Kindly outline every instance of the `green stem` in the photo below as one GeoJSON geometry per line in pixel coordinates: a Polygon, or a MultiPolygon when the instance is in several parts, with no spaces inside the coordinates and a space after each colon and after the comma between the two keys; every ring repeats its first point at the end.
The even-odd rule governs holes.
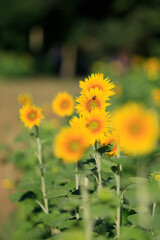
{"type": "MultiPolygon", "coordinates": [[[[75,180],[76,190],[79,190],[79,177],[80,177],[78,173],[77,175],[78,169],[78,163],[75,163],[75,180]]],[[[79,207],[76,207],[76,218],[78,222],[79,220],[79,207]]]]}
{"type": "MultiPolygon", "coordinates": [[[[117,174],[115,175],[116,179],[116,187],[117,195],[119,199],[119,204],[117,208],[117,213],[116,226],[117,234],[117,238],[120,239],[120,228],[122,224],[122,216],[123,200],[123,195],[121,193],[121,186],[122,170],[122,166],[123,165],[119,164],[117,166],[117,174]]],[[[120,150],[118,145],[117,158],[121,157],[120,156],[120,150]]]]}
{"type": "Polygon", "coordinates": [[[117,218],[116,222],[117,236],[118,240],[120,237],[120,227],[122,223],[122,203],[121,188],[121,178],[122,170],[122,166],[118,164],[117,169],[118,167],[117,171],[116,180],[116,185],[117,195],[119,199],[119,204],[117,208],[117,218]]]}
{"type": "Polygon", "coordinates": [[[152,218],[154,218],[155,214],[156,206],[156,202],[153,202],[152,213],[152,218]]]}
{"type": "Polygon", "coordinates": [[[81,190],[83,206],[83,217],[84,221],[85,235],[85,240],[91,240],[92,238],[92,226],[90,216],[89,202],[88,189],[88,178],[83,176],[81,178],[82,183],[81,186],[81,190]]]}
{"type": "MultiPolygon", "coordinates": [[[[156,206],[156,202],[154,200],[152,208],[152,218],[154,218],[155,214],[156,206]]],[[[151,232],[153,236],[154,234],[154,229],[155,228],[151,229],[151,232]]]]}
{"type": "MultiPolygon", "coordinates": [[[[36,155],[38,159],[40,166],[41,182],[41,187],[42,193],[44,204],[44,205],[39,202],[40,201],[36,201],[41,207],[46,214],[49,214],[48,199],[45,198],[46,194],[46,188],[44,174],[42,158],[41,148],[41,144],[39,136],[39,131],[38,126],[35,126],[36,131],[36,135],[37,149],[38,150],[36,155]]],[[[51,235],[56,234],[60,232],[57,228],[54,228],[50,227],[51,235]]]]}
{"type": "Polygon", "coordinates": [[[100,155],[98,151],[97,140],[95,143],[95,159],[97,167],[98,179],[98,192],[101,188],[102,190],[102,181],[101,172],[101,168],[100,155]]]}
{"type": "Polygon", "coordinates": [[[41,187],[42,193],[44,204],[44,206],[46,214],[50,213],[49,212],[48,205],[48,199],[45,198],[46,194],[46,190],[45,183],[44,173],[42,163],[41,145],[40,139],[39,137],[39,133],[38,126],[35,126],[36,130],[36,137],[37,147],[38,149],[37,156],[40,166],[41,182],[41,187]]]}

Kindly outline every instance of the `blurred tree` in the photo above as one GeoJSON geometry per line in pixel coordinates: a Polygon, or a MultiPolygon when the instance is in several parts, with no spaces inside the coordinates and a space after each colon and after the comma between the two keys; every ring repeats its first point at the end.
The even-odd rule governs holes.
{"type": "MultiPolygon", "coordinates": [[[[64,56],[68,56],[70,52],[64,53],[64,48],[68,51],[73,47],[75,51],[80,50],[90,57],[89,61],[101,58],[107,55],[110,56],[122,52],[128,55],[135,53],[146,55],[151,55],[160,56],[160,45],[159,41],[160,35],[160,0],[156,0],[152,1],[148,0],[99,0],[97,3],[97,0],[66,0],[29,0],[25,1],[19,0],[0,0],[0,14],[1,18],[0,25],[0,49],[11,49],[21,51],[25,51],[29,50],[29,32],[32,27],[36,25],[41,26],[44,32],[44,45],[41,53],[43,57],[53,46],[58,46],[58,48],[62,48],[64,56]]],[[[71,62],[76,58],[77,54],[71,50],[73,58],[71,62]]],[[[72,68],[71,72],[75,72],[72,68]]]]}
{"type": "Polygon", "coordinates": [[[28,46],[29,29],[30,29],[32,25],[36,24],[43,15],[45,15],[48,9],[49,8],[53,1],[51,0],[45,0],[47,1],[39,0],[33,0],[35,1],[29,0],[25,1],[19,0],[0,0],[0,14],[1,18],[0,25],[0,47],[5,49],[26,50],[27,50],[28,46]]]}

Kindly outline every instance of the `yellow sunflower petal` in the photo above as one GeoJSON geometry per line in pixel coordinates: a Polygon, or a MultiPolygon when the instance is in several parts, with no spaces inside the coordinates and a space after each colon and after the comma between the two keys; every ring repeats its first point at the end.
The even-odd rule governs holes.
{"type": "Polygon", "coordinates": [[[56,137],[54,141],[54,153],[55,155],[63,160],[63,162],[69,163],[73,163],[79,161],[82,157],[85,151],[89,145],[88,136],[88,131],[84,129],[70,128],[65,128],[61,130],[61,131],[56,137]]]}
{"type": "Polygon", "coordinates": [[[154,147],[158,138],[159,129],[158,126],[158,118],[156,114],[156,113],[146,110],[140,105],[136,103],[129,103],[125,105],[116,110],[113,114],[113,125],[119,137],[120,143],[121,146],[124,151],[131,154],[136,155],[146,154],[153,150],[154,147]]]}
{"type": "Polygon", "coordinates": [[[152,99],[154,103],[157,107],[160,107],[160,88],[156,88],[152,90],[151,95],[152,99]]]}
{"type": "Polygon", "coordinates": [[[78,103],[75,108],[77,109],[77,111],[80,115],[84,115],[91,112],[93,110],[97,108],[100,110],[105,111],[105,108],[110,104],[106,102],[108,99],[107,95],[101,90],[100,90],[97,88],[93,89],[93,88],[89,90],[91,91],[86,91],[86,92],[76,99],[77,104],[78,103]]]}
{"type": "Polygon", "coordinates": [[[25,105],[20,109],[19,113],[20,111],[20,120],[24,123],[25,127],[27,127],[31,129],[34,125],[39,126],[39,125],[41,121],[44,117],[41,112],[42,110],[34,105],[25,105]]]}
{"type": "Polygon", "coordinates": [[[32,98],[29,94],[23,93],[22,93],[18,95],[18,103],[22,105],[22,106],[25,105],[32,104],[33,99],[32,98]]]}
{"type": "Polygon", "coordinates": [[[79,85],[82,90],[82,93],[86,93],[84,92],[89,91],[92,89],[98,88],[98,89],[103,91],[108,98],[114,94],[114,91],[112,89],[115,87],[113,83],[107,78],[104,79],[104,75],[99,73],[97,74],[91,74],[91,76],[90,76],[83,81],[82,82],[81,80],[79,85]]]}
{"type": "Polygon", "coordinates": [[[108,132],[110,128],[110,116],[108,112],[107,113],[103,111],[99,111],[99,109],[95,109],[90,113],[86,114],[86,116],[78,119],[73,119],[73,121],[72,123],[75,128],[77,123],[77,127],[81,129],[86,128],[87,131],[88,129],[88,136],[90,144],[92,145],[97,141],[99,142],[104,141],[106,135],[108,135],[108,132]],[[73,124],[76,123],[75,125],[73,124]]]}
{"type": "Polygon", "coordinates": [[[119,142],[117,133],[115,131],[111,131],[113,132],[111,133],[107,136],[106,135],[105,141],[102,142],[103,147],[104,146],[110,144],[112,144],[112,148],[110,152],[108,154],[112,156],[117,156],[118,152],[118,146],[119,142]]]}

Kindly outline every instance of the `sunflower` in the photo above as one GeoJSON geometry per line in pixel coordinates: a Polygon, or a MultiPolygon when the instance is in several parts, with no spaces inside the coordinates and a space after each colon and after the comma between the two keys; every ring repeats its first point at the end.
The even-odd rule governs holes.
{"type": "Polygon", "coordinates": [[[29,94],[23,93],[22,93],[18,95],[18,103],[22,105],[32,104],[33,99],[32,98],[29,94]]]}
{"type": "Polygon", "coordinates": [[[41,112],[42,110],[34,105],[24,105],[20,111],[20,118],[22,122],[24,122],[25,127],[29,127],[31,129],[34,125],[39,126],[39,125],[41,121],[41,119],[43,119],[44,118],[41,112]]]}
{"type": "Polygon", "coordinates": [[[98,88],[98,89],[103,91],[108,98],[115,93],[114,92],[112,89],[114,88],[114,84],[107,78],[103,79],[104,76],[105,75],[97,73],[99,74],[92,74],[87,78],[85,78],[85,81],[80,81],[80,84],[79,85],[82,90],[83,93],[87,92],[85,91],[90,91],[92,89],[98,88]]]}
{"type": "Polygon", "coordinates": [[[150,175],[149,177],[151,181],[155,181],[160,182],[160,172],[154,172],[151,174],[150,175]]]}
{"type": "Polygon", "coordinates": [[[152,57],[150,58],[148,58],[144,64],[144,69],[146,72],[150,80],[153,81],[157,80],[159,76],[160,67],[160,63],[158,58],[152,57]]]}
{"type": "Polygon", "coordinates": [[[74,100],[72,96],[73,95],[71,95],[66,92],[59,92],[53,100],[52,103],[52,108],[55,113],[61,117],[68,116],[69,116],[73,113],[74,107],[74,100]]]}
{"type": "Polygon", "coordinates": [[[55,155],[63,160],[63,162],[69,163],[73,163],[79,161],[82,157],[85,151],[89,145],[88,138],[89,138],[88,133],[89,132],[85,129],[69,128],[63,128],[59,134],[56,137],[54,141],[54,151],[55,155]]]}
{"type": "Polygon", "coordinates": [[[159,131],[158,130],[158,119],[156,114],[147,110],[145,110],[142,106],[137,104],[138,103],[129,103],[116,110],[113,114],[113,125],[119,137],[121,148],[126,152],[135,155],[147,154],[148,153],[153,149],[156,143],[158,136],[159,131]]]}
{"type": "Polygon", "coordinates": [[[15,184],[13,180],[6,178],[7,179],[2,179],[2,187],[6,189],[14,189],[15,188],[15,184]]]}
{"type": "Polygon", "coordinates": [[[71,120],[69,120],[69,123],[72,128],[79,128],[80,126],[82,117],[80,115],[80,118],[76,117],[78,116],[73,116],[71,120]]]}
{"type": "Polygon", "coordinates": [[[81,129],[85,127],[88,130],[89,134],[89,140],[92,145],[97,141],[99,142],[104,140],[105,138],[105,134],[108,135],[108,131],[110,126],[110,116],[108,112],[107,113],[103,111],[99,111],[99,109],[95,109],[90,113],[86,114],[86,116],[79,119],[79,128],[81,128],[81,129]]]}
{"type": "Polygon", "coordinates": [[[100,110],[106,111],[105,110],[105,108],[109,105],[111,104],[105,102],[109,99],[108,98],[104,93],[103,91],[98,89],[99,88],[91,88],[90,91],[86,91],[85,94],[83,94],[75,100],[79,103],[79,104],[75,107],[80,115],[84,115],[91,112],[93,109],[98,108],[100,110]]]}
{"type": "Polygon", "coordinates": [[[110,133],[107,137],[106,137],[104,142],[102,142],[102,146],[103,144],[104,146],[110,144],[112,145],[112,149],[111,150],[108,154],[112,156],[117,156],[118,154],[118,145],[119,141],[118,140],[118,136],[116,132],[114,130],[111,135],[110,133]]]}
{"type": "Polygon", "coordinates": [[[158,107],[160,107],[160,88],[156,88],[152,90],[151,94],[154,104],[158,107]]]}

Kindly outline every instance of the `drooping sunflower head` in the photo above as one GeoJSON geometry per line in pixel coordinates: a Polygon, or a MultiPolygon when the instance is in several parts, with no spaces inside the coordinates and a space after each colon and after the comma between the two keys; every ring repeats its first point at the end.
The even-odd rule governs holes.
{"type": "Polygon", "coordinates": [[[117,133],[114,131],[112,131],[112,133],[105,137],[105,141],[102,142],[102,146],[103,144],[104,146],[110,144],[111,144],[112,149],[111,150],[111,151],[107,153],[112,156],[117,156],[118,152],[118,143],[119,145],[118,137],[117,133]]]}
{"type": "Polygon", "coordinates": [[[81,80],[79,85],[82,90],[83,93],[87,92],[85,91],[90,91],[92,89],[98,88],[98,89],[103,91],[108,98],[115,93],[114,92],[112,89],[114,88],[114,84],[107,78],[104,79],[104,76],[105,75],[97,73],[99,74],[91,74],[91,76],[90,76],[83,81],[82,82],[81,80]]]}
{"type": "Polygon", "coordinates": [[[23,93],[22,93],[18,95],[18,103],[22,105],[23,107],[23,105],[32,104],[33,99],[32,98],[29,94],[23,93]]]}
{"type": "Polygon", "coordinates": [[[42,114],[42,110],[34,105],[24,105],[20,110],[20,118],[23,123],[24,123],[25,127],[27,127],[31,129],[34,125],[39,126],[39,125],[41,121],[44,117],[42,114]]]}
{"type": "Polygon", "coordinates": [[[99,88],[93,88],[89,90],[91,91],[86,91],[85,94],[81,94],[76,100],[76,102],[78,102],[77,106],[75,107],[80,115],[84,115],[91,112],[92,110],[96,109],[96,108],[100,110],[105,111],[105,108],[110,104],[106,102],[108,99],[108,98],[103,91],[98,89],[99,88]]]}
{"type": "Polygon", "coordinates": [[[61,131],[56,137],[54,141],[54,153],[55,155],[63,160],[63,162],[68,163],[73,163],[79,161],[82,157],[85,151],[89,145],[88,136],[88,131],[85,129],[69,128],[65,128],[61,130],[61,131]]]}
{"type": "Polygon", "coordinates": [[[86,116],[81,118],[79,121],[79,125],[81,129],[82,128],[84,127],[88,130],[89,134],[89,138],[90,144],[94,145],[95,141],[101,142],[100,141],[104,140],[106,134],[107,136],[110,126],[110,116],[108,112],[100,111],[99,109],[95,109],[90,113],[86,114],[86,116]]]}
{"type": "Polygon", "coordinates": [[[152,112],[146,110],[140,105],[136,103],[129,103],[116,110],[113,114],[113,125],[119,137],[121,148],[126,152],[135,155],[147,154],[148,153],[153,149],[156,143],[158,136],[159,131],[158,128],[158,119],[156,114],[152,112]]]}
{"type": "Polygon", "coordinates": [[[72,96],[73,95],[71,95],[66,92],[59,92],[53,100],[52,103],[52,108],[55,113],[61,117],[68,116],[69,116],[73,113],[74,107],[74,100],[72,96]]]}

